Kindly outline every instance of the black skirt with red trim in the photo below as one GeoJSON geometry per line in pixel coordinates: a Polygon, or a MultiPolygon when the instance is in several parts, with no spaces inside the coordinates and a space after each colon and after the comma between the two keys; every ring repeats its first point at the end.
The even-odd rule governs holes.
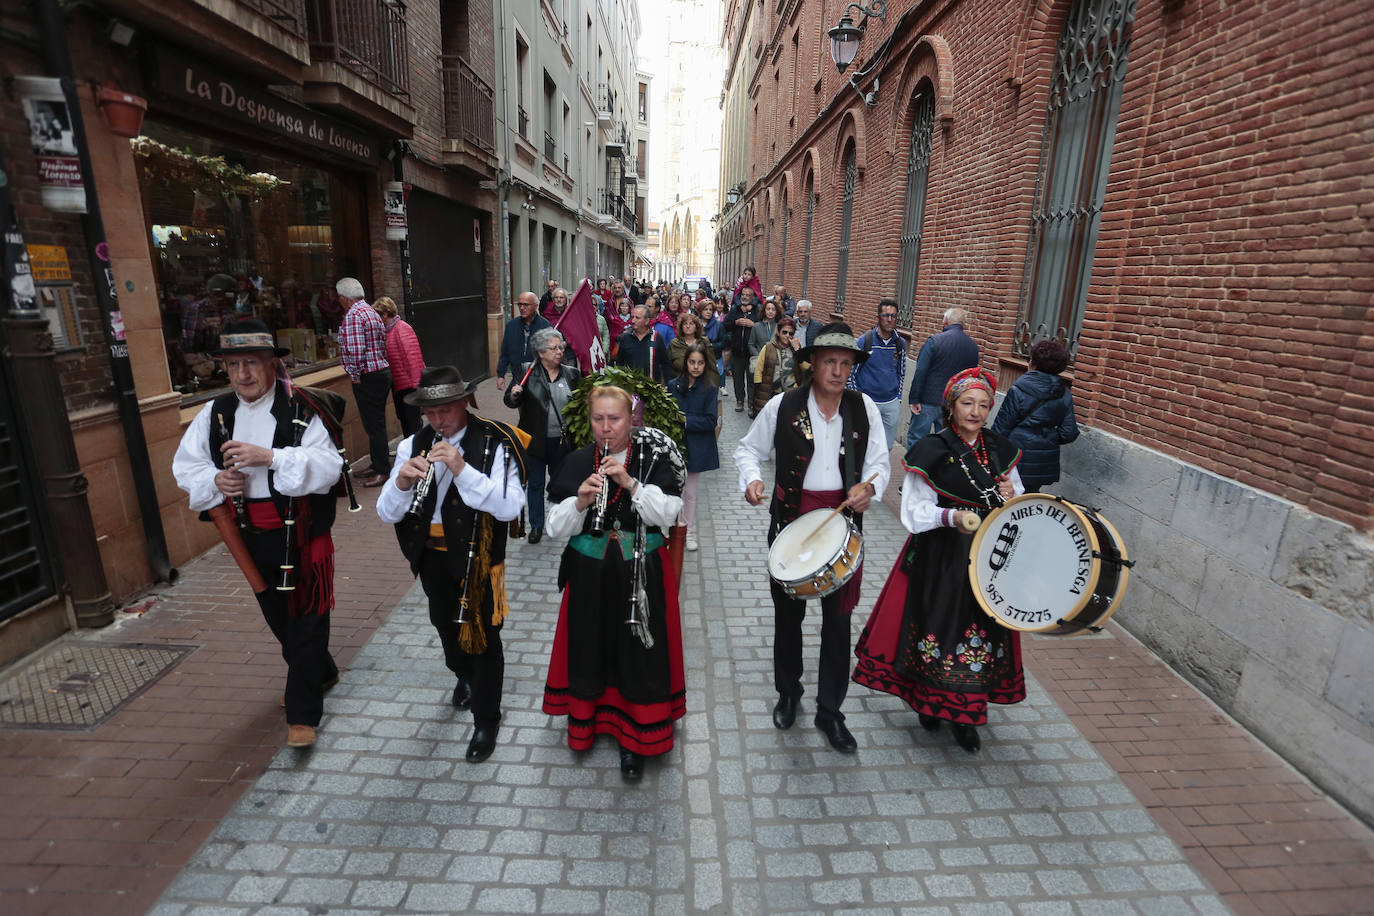
{"type": "Polygon", "coordinates": [[[566,548],[559,579],[565,582],[542,709],[551,716],[568,716],[568,744],[575,751],[591,749],[597,735],[612,735],[622,748],[646,756],[662,755],[673,747],[673,723],[685,714],[685,689],[677,579],[664,547],[645,557],[650,629],[654,644],[647,649],[625,622],[629,605],[630,566],[611,545],[605,558],[598,560],[566,548]]]}
{"type": "Polygon", "coordinates": [[[1025,700],[1026,692],[1018,634],[992,619],[976,604],[966,572],[971,536],[954,529],[940,528],[909,538],[882,591],[855,649],[857,664],[852,678],[856,683],[900,697],[919,713],[967,725],[985,725],[988,703],[1011,704],[1025,700]]]}

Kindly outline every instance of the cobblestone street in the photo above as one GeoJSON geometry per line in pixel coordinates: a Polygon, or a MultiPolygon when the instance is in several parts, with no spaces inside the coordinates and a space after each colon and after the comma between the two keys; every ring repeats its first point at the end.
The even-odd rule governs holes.
{"type": "MultiPolygon", "coordinates": [[[[824,912],[959,914],[1222,913],[1229,909],[1050,695],[1032,679],[1027,703],[992,709],[981,754],[968,756],[941,733],[927,734],[900,700],[852,685],[845,710],[860,747],[853,757],[833,752],[811,722],[816,632],[807,642],[808,692],[793,730],[780,732],[772,726],[771,609],[764,566],[766,510],[749,508],[738,495],[729,454],[746,421],[726,400],[721,469],[703,479],[699,553],[687,554],[682,595],[688,706],[673,752],[649,763],[642,784],[624,785],[608,738],[580,756],[567,749],[564,730],[539,709],[558,604],[553,575],[561,543],[513,544],[508,577],[513,609],[506,627],[505,717],[494,757],[478,766],[462,762],[471,719],[447,705],[452,686],[417,585],[353,660],[328,700],[318,746],[305,752],[282,749],[162,896],[157,914],[387,911],[654,914],[824,912]]],[[[903,539],[891,509],[878,506],[867,518],[865,599],[852,624],[856,636],[903,539]]],[[[379,549],[394,550],[390,532],[377,527],[379,549]]]]}

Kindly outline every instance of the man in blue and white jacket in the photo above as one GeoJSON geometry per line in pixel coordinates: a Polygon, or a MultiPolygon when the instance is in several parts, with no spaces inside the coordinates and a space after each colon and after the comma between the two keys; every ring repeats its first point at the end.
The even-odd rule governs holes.
{"type": "Polygon", "coordinates": [[[858,338],[858,347],[869,354],[869,358],[853,368],[847,388],[867,394],[875,403],[882,418],[887,445],[889,452],[894,442],[901,411],[906,355],[906,339],[896,331],[898,307],[894,299],[886,297],[879,301],[877,325],[858,338]]]}

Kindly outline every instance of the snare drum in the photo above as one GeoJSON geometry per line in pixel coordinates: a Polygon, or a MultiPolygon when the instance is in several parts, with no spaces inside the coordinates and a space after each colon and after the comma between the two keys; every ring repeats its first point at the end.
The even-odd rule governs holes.
{"type": "Polygon", "coordinates": [[[974,595],[985,612],[1008,628],[1025,632],[1070,636],[1099,631],[1120,603],[1131,565],[1116,529],[1096,512],[1054,495],[1028,493],[1011,499],[988,516],[975,534],[969,558],[969,578],[974,595]]]}
{"type": "Polygon", "coordinates": [[[862,536],[852,519],[843,513],[834,513],[832,509],[818,509],[802,515],[780,531],[769,549],[768,572],[790,597],[799,599],[820,598],[842,587],[853,575],[861,562],[863,554],[862,536]]]}

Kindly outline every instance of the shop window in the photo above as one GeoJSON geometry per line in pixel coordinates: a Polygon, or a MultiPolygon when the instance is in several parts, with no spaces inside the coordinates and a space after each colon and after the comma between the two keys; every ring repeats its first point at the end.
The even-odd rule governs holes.
{"type": "Polygon", "coordinates": [[[265,151],[258,151],[150,119],[144,122],[144,135],[132,141],[139,168],[141,194],[150,231],[169,369],[174,387],[187,396],[225,388],[225,376],[210,355],[224,323],[246,315],[264,320],[276,333],[279,346],[290,347],[293,373],[338,359],[337,333],[343,314],[333,288],[340,276],[355,276],[368,286],[366,219],[360,181],[348,174],[265,151]]]}

